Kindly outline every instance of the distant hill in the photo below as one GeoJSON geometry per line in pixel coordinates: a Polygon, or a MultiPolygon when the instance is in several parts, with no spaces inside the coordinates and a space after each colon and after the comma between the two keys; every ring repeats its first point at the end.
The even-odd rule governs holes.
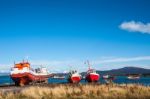
{"type": "Polygon", "coordinates": [[[96,71],[100,74],[103,75],[107,74],[112,75],[122,75],[135,74],[150,74],[150,69],[146,69],[137,67],[123,67],[125,68],[116,69],[105,71],[96,71]]]}
{"type": "Polygon", "coordinates": [[[9,73],[1,73],[0,71],[0,76],[7,76],[11,74],[9,73]]]}
{"type": "MultiPolygon", "coordinates": [[[[140,74],[145,75],[143,74],[150,75],[150,69],[146,69],[137,67],[123,67],[125,68],[115,69],[103,71],[96,71],[101,75],[107,75],[105,74],[112,75],[121,75],[119,76],[123,75],[136,74],[140,74]]],[[[86,73],[84,72],[80,73],[83,75],[86,73]]]]}

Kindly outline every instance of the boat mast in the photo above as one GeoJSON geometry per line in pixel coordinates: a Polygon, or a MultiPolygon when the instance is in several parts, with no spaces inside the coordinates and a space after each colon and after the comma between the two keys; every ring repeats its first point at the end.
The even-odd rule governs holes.
{"type": "Polygon", "coordinates": [[[25,58],[27,63],[28,63],[28,60],[29,56],[26,56],[25,58]]]}
{"type": "Polygon", "coordinates": [[[15,64],[16,64],[14,60],[14,66],[15,68],[15,64]]]}
{"type": "Polygon", "coordinates": [[[25,63],[24,59],[23,58],[23,63],[25,63]]]}
{"type": "Polygon", "coordinates": [[[71,64],[68,65],[70,70],[71,72],[73,69],[72,65],[71,64]]]}
{"type": "Polygon", "coordinates": [[[91,66],[88,59],[87,62],[89,71],[91,68],[91,66]]]}

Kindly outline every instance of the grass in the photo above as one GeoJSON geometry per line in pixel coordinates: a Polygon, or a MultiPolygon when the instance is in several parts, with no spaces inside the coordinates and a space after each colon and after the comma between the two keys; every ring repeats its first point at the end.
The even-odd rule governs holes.
{"type": "Polygon", "coordinates": [[[124,84],[118,85],[117,84],[111,85],[106,85],[92,84],[88,84],[70,85],[64,85],[60,84],[62,85],[48,86],[32,86],[23,88],[18,92],[9,92],[5,93],[1,92],[0,95],[0,99],[150,99],[150,87],[148,87],[140,85],[133,84],[123,85],[124,84]]]}

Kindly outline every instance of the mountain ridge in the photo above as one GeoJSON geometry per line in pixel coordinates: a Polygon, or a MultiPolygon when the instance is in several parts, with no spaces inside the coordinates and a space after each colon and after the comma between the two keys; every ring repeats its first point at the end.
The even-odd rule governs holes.
{"type": "Polygon", "coordinates": [[[129,67],[124,67],[122,68],[109,70],[101,71],[98,70],[97,72],[102,75],[107,75],[105,74],[112,75],[123,75],[136,74],[150,74],[150,69],[147,69],[139,67],[127,66],[129,67]]]}

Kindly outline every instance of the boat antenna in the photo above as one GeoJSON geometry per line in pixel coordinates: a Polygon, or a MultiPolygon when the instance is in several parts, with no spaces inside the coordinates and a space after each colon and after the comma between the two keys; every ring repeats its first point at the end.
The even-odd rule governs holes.
{"type": "Polygon", "coordinates": [[[88,65],[88,69],[90,70],[91,68],[91,64],[90,66],[89,60],[88,60],[84,63],[88,65]]]}
{"type": "Polygon", "coordinates": [[[25,56],[25,59],[28,63],[28,60],[29,56],[25,56]]]}
{"type": "Polygon", "coordinates": [[[14,62],[14,67],[15,65],[15,60],[14,62]]]}
{"type": "Polygon", "coordinates": [[[87,60],[87,62],[89,70],[90,70],[91,66],[89,62],[89,60],[87,60]]]}
{"type": "Polygon", "coordinates": [[[67,65],[71,68],[69,68],[71,72],[72,68],[73,69],[71,64],[67,65]]]}

